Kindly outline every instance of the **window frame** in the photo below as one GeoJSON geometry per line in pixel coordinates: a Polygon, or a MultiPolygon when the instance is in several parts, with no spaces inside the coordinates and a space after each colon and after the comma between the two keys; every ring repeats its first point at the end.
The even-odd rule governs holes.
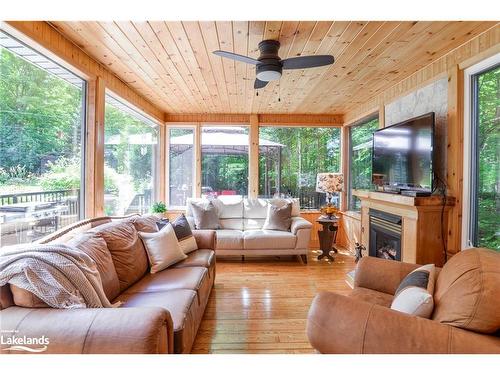
{"type": "MultiPolygon", "coordinates": [[[[339,132],[338,136],[339,146],[338,150],[339,158],[339,166],[337,171],[332,171],[332,173],[342,173],[343,167],[343,163],[342,159],[343,157],[342,150],[343,146],[342,141],[342,126],[335,125],[321,124],[305,124],[301,123],[285,124],[259,123],[259,128],[258,137],[260,141],[261,132],[260,134],[261,128],[280,128],[299,129],[304,128],[308,129],[313,128],[318,129],[335,129],[339,132]]],[[[321,205],[317,208],[304,208],[300,207],[301,211],[320,211],[321,205]]],[[[342,206],[342,193],[339,193],[338,198],[338,208],[340,209],[342,206]]],[[[277,190],[279,194],[283,193],[280,185],[277,190]]],[[[258,197],[261,197],[260,191],[258,191],[258,197]]],[[[260,180],[256,182],[260,187],[260,180]]],[[[325,193],[317,193],[322,195],[325,193]]],[[[323,200],[323,196],[319,199],[323,200]]],[[[259,151],[259,158],[260,156],[260,149],[259,151]]],[[[326,194],[324,198],[326,201],[326,194]]],[[[320,172],[326,172],[325,170],[320,172]]],[[[260,171],[259,176],[260,178],[260,171]]]]}
{"type": "MultiPolygon", "coordinates": [[[[354,210],[351,205],[353,197],[352,190],[352,168],[351,170],[352,162],[352,153],[353,149],[352,140],[352,129],[357,127],[361,127],[366,125],[370,122],[376,119],[379,121],[379,125],[378,127],[380,130],[380,112],[374,112],[354,122],[348,126],[347,145],[347,169],[348,173],[347,186],[347,194],[346,211],[359,212],[358,210],[354,210]]],[[[372,151],[373,153],[373,146],[372,151]]]]}
{"type": "Polygon", "coordinates": [[[478,104],[478,93],[477,89],[478,77],[482,74],[499,67],[500,65],[500,53],[498,53],[464,70],[464,104],[463,133],[464,137],[463,148],[463,165],[462,224],[461,249],[462,250],[477,246],[477,233],[478,203],[477,188],[479,177],[479,155],[477,147],[479,119],[478,104]]]}
{"type": "MultiPolygon", "coordinates": [[[[58,57],[13,28],[7,27],[4,23],[0,23],[0,31],[7,36],[31,51],[49,61],[78,78],[82,81],[81,90],[80,141],[81,139],[80,150],[80,160],[81,164],[80,173],[79,204],[78,220],[82,220],[87,216],[86,197],[86,173],[88,169],[87,163],[88,141],[87,136],[88,122],[88,116],[87,112],[88,108],[87,96],[88,92],[89,77],[78,69],[58,57]]],[[[1,47],[8,50],[19,58],[24,59],[35,66],[49,74],[54,75],[60,79],[65,80],[48,71],[44,68],[20,55],[10,51],[9,48],[1,47]]]]}
{"type": "MultiPolygon", "coordinates": [[[[161,153],[161,133],[160,129],[163,125],[157,120],[106,86],[105,89],[104,106],[103,111],[104,109],[103,138],[103,147],[105,147],[105,134],[106,130],[105,113],[106,104],[114,105],[106,101],[109,96],[114,101],[118,102],[122,107],[114,107],[134,117],[139,121],[143,121],[146,125],[150,125],[157,133],[157,148],[154,159],[153,193],[151,197],[153,203],[158,201],[161,199],[160,194],[160,178],[162,165],[160,165],[161,153]]],[[[102,193],[104,203],[104,192],[105,188],[103,179],[102,193]]],[[[104,174],[105,158],[103,154],[103,172],[104,174]]]]}
{"type": "Polygon", "coordinates": [[[199,179],[197,171],[197,155],[202,152],[199,151],[197,145],[200,144],[198,130],[197,132],[198,124],[176,123],[168,123],[166,127],[165,136],[165,146],[166,150],[165,167],[165,196],[167,208],[170,210],[179,211],[185,210],[187,206],[181,206],[171,205],[170,200],[170,130],[175,129],[192,129],[193,133],[193,149],[194,153],[192,169],[193,167],[193,187],[191,197],[197,197],[196,191],[196,187],[199,183],[199,179]]]}

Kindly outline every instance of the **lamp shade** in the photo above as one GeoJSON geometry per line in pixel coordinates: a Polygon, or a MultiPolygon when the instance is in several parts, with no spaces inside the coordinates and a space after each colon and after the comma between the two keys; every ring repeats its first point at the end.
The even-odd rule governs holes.
{"type": "Polygon", "coordinates": [[[344,179],[342,173],[318,173],[316,181],[316,192],[328,193],[339,192],[343,190],[344,179]]]}

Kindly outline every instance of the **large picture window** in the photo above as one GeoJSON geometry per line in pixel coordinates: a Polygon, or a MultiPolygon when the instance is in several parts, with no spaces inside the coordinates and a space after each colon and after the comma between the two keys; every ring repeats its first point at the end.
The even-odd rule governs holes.
{"type": "Polygon", "coordinates": [[[496,64],[472,75],[471,80],[470,145],[471,149],[470,182],[470,192],[469,245],[479,247],[485,247],[500,251],[500,196],[499,191],[500,183],[500,64],[497,58],[496,64]]]}
{"type": "Polygon", "coordinates": [[[86,81],[0,30],[0,246],[32,242],[62,227],[80,219],[83,213],[83,167],[85,96],[86,81]]]}
{"type": "Polygon", "coordinates": [[[328,172],[340,172],[340,129],[332,127],[260,127],[259,134],[259,196],[268,198],[275,196],[287,196],[299,198],[302,209],[318,209],[325,201],[326,195],[315,191],[317,173],[328,172]]]}
{"type": "Polygon", "coordinates": [[[239,195],[246,196],[248,192],[249,138],[248,127],[236,126],[203,126],[201,136],[202,174],[201,178],[202,186],[202,197],[216,197],[220,195],[239,195]]]}
{"type": "Polygon", "coordinates": [[[148,212],[155,199],[155,192],[158,164],[158,125],[147,117],[133,109],[125,102],[107,93],[105,105],[105,128],[104,209],[106,215],[116,216],[148,212]]]}
{"type": "Polygon", "coordinates": [[[168,190],[169,197],[168,201],[170,207],[184,207],[186,204],[186,199],[194,195],[195,158],[194,139],[195,129],[192,127],[185,127],[183,128],[169,128],[168,133],[169,146],[168,157],[168,169],[169,173],[168,180],[169,192],[168,190]]]}
{"type": "Polygon", "coordinates": [[[372,144],[373,132],[379,128],[379,121],[378,117],[371,117],[349,127],[349,178],[348,201],[348,210],[355,211],[359,211],[361,207],[359,198],[351,194],[353,189],[370,189],[372,186],[371,182],[372,166],[372,144]]]}

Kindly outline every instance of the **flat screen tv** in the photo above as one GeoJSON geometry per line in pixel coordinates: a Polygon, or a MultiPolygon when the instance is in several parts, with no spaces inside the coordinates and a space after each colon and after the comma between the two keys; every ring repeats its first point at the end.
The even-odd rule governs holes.
{"type": "Polygon", "coordinates": [[[428,192],[432,192],[433,178],[432,162],[433,158],[433,140],[435,120],[434,111],[427,114],[401,122],[374,132],[373,136],[372,167],[372,182],[378,190],[392,191],[407,190],[416,190],[428,192]]]}

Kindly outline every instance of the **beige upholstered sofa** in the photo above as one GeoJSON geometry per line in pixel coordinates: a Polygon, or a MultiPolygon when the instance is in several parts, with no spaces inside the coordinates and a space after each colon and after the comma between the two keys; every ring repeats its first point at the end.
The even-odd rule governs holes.
{"type": "Polygon", "coordinates": [[[500,254],[492,250],[480,249],[463,250],[452,257],[438,273],[434,290],[434,310],[431,319],[420,318],[390,309],[394,294],[402,279],[420,265],[369,257],[362,258],[357,267],[353,291],[347,296],[329,292],[322,292],[315,297],[309,312],[307,327],[307,335],[312,346],[321,353],[359,354],[363,353],[382,354],[421,354],[500,353],[500,254]]]}
{"type": "MultiPolygon", "coordinates": [[[[216,255],[300,255],[306,263],[312,224],[300,216],[300,208],[298,199],[250,199],[239,196],[222,196],[216,199],[212,200],[218,211],[220,229],[216,230],[216,255]],[[267,214],[268,206],[271,203],[279,206],[292,201],[292,219],[290,231],[262,230],[267,214]]],[[[188,198],[186,216],[192,228],[195,229],[190,202],[200,202],[204,199],[188,198]]]]}
{"type": "Polygon", "coordinates": [[[74,224],[44,238],[39,243],[63,242],[71,244],[88,255],[95,261],[102,280],[105,293],[111,302],[123,302],[120,308],[55,309],[50,307],[31,293],[8,284],[0,288],[0,328],[3,339],[0,345],[0,354],[25,354],[30,352],[9,349],[8,339],[13,336],[38,338],[44,335],[49,341],[44,354],[81,353],[104,354],[122,354],[189,353],[191,349],[204,313],[215,278],[215,256],[214,252],[215,232],[210,230],[193,232],[199,249],[189,253],[187,258],[155,274],[150,274],[144,245],[137,235],[137,231],[156,232],[156,218],[152,216],[135,216],[117,220],[107,217],[84,220],[74,224]]]}

